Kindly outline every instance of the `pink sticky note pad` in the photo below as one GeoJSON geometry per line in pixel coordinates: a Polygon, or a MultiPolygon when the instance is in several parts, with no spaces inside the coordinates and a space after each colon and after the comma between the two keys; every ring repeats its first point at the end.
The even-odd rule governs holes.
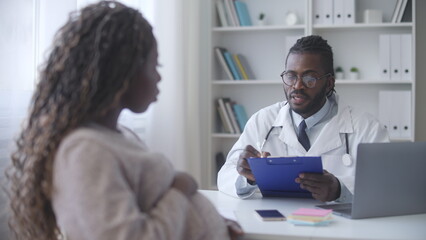
{"type": "Polygon", "coordinates": [[[292,213],[292,215],[312,216],[325,216],[331,213],[333,211],[330,209],[317,209],[305,208],[301,208],[292,213]]]}

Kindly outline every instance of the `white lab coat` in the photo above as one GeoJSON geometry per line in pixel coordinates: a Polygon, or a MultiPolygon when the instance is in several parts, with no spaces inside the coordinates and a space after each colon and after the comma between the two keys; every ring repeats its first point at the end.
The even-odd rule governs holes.
{"type": "Polygon", "coordinates": [[[307,153],[303,147],[298,141],[293,125],[290,112],[290,108],[286,101],[277,103],[260,110],[249,119],[242,134],[229,153],[226,162],[219,172],[218,177],[218,189],[223,192],[232,196],[238,197],[235,185],[239,176],[236,167],[239,156],[246,145],[252,145],[257,149],[264,139],[271,126],[277,126],[271,133],[262,151],[270,152],[274,156],[322,156],[323,168],[337,177],[342,184],[353,194],[357,146],[359,143],[382,142],[388,142],[389,138],[386,129],[370,114],[357,112],[349,106],[337,103],[338,99],[336,95],[332,95],[329,99],[334,106],[337,105],[337,114],[325,123],[315,142],[311,143],[311,147],[307,153]],[[346,146],[345,133],[348,133],[349,153],[351,157],[351,162],[346,162],[342,161],[342,157],[346,154],[346,146]]]}

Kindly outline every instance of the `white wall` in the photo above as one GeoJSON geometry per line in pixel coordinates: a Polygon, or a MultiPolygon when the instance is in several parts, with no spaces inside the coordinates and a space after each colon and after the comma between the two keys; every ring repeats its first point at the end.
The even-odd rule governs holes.
{"type": "MultiPolygon", "coordinates": [[[[34,36],[33,27],[33,1],[29,0],[10,0],[6,1],[0,1],[0,85],[0,183],[4,184],[4,171],[9,160],[9,153],[12,145],[11,140],[15,134],[23,117],[33,85],[34,77],[34,65],[33,40],[34,36]]],[[[8,239],[8,233],[6,211],[6,197],[3,191],[0,189],[0,239],[8,239]]]]}

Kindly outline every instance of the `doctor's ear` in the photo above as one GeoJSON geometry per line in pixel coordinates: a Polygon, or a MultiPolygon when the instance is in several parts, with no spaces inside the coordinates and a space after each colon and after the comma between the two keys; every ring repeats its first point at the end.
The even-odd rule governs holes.
{"type": "Polygon", "coordinates": [[[330,96],[334,91],[335,93],[335,77],[333,76],[329,76],[327,79],[327,96],[330,96]]]}
{"type": "Polygon", "coordinates": [[[331,76],[327,77],[327,87],[331,89],[334,88],[335,82],[335,76],[333,75],[329,75],[331,76]]]}

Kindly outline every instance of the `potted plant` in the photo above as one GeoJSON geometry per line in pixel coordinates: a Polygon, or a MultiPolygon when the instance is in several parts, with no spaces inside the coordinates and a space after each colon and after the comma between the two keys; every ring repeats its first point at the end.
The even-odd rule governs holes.
{"type": "Polygon", "coordinates": [[[267,24],[266,23],[265,15],[262,11],[259,15],[258,20],[258,24],[262,26],[267,24]]]}
{"type": "Polygon", "coordinates": [[[339,66],[335,69],[335,78],[338,79],[344,79],[344,75],[343,68],[339,66]]]}
{"type": "Polygon", "coordinates": [[[358,68],[354,67],[353,66],[350,70],[350,79],[355,80],[359,78],[359,72],[358,68]]]}

